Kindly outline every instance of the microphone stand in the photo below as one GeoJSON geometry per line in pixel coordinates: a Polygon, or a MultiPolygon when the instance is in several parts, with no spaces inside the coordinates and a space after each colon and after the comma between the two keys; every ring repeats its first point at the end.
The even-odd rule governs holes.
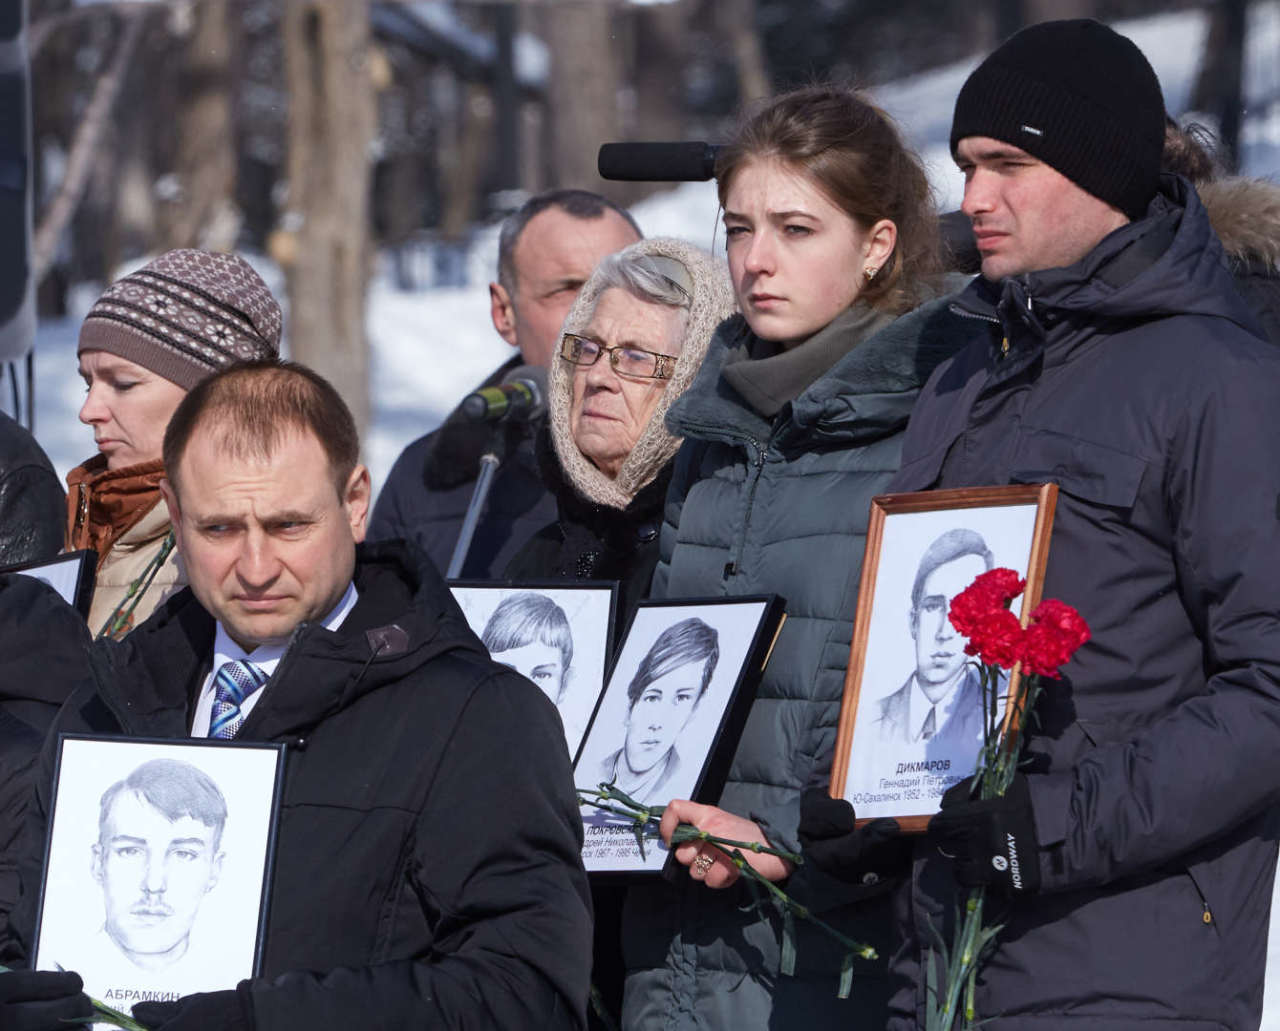
{"type": "Polygon", "coordinates": [[[480,457],[477,478],[445,575],[450,581],[460,576],[489,493],[501,462],[507,458],[516,444],[513,427],[527,422],[545,412],[546,370],[525,365],[513,370],[503,382],[518,390],[504,393],[501,388],[483,388],[464,398],[460,410],[472,419],[494,418],[487,451],[480,457]]]}
{"type": "Polygon", "coordinates": [[[500,463],[496,448],[492,447],[479,459],[479,472],[446,573],[446,579],[452,580],[459,577],[495,475],[500,463]]]}

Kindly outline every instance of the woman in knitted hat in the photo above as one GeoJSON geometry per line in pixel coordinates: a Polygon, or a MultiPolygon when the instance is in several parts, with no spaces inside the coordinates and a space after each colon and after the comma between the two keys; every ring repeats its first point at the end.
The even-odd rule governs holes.
{"type": "Polygon", "coordinates": [[[237,255],[175,249],[111,285],[91,309],[82,326],[78,346],[79,371],[88,390],[78,418],[92,428],[99,453],[68,473],[67,549],[92,549],[98,554],[96,583],[89,616],[90,629],[96,636],[122,637],[186,582],[158,485],[164,474],[160,451],[168,420],[188,390],[205,377],[233,363],[274,357],[278,352],[282,321],[280,307],[256,272],[237,255]]]}
{"type": "Polygon", "coordinates": [[[548,383],[549,430],[540,443],[541,474],[558,498],[559,520],[536,535],[505,570],[510,579],[588,579],[621,581],[618,626],[624,626],[636,602],[645,596],[657,557],[657,539],[665,493],[680,440],[663,425],[666,411],[694,379],[716,326],[734,310],[727,269],[693,246],[672,238],[655,238],[639,242],[604,259],[582,289],[566,319],[557,356],[553,358],[548,383]]]}

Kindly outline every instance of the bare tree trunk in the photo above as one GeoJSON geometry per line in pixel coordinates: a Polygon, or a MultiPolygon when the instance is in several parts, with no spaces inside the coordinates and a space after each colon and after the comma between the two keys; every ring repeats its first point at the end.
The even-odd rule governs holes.
{"type": "Polygon", "coordinates": [[[344,396],[362,432],[369,422],[368,349],[364,326],[369,220],[369,148],[374,130],[374,94],[367,64],[369,40],[369,0],[285,0],[282,23],[289,102],[288,204],[283,225],[296,236],[288,278],[290,309],[289,340],[293,357],[327,377],[344,396]]]}
{"type": "Polygon", "coordinates": [[[1220,0],[1211,7],[1201,67],[1191,99],[1191,110],[1207,113],[1215,118],[1219,141],[1218,159],[1230,172],[1238,169],[1238,149],[1243,98],[1243,73],[1247,23],[1247,4],[1242,0],[1220,0]]]}
{"type": "Polygon", "coordinates": [[[463,100],[456,145],[449,156],[450,164],[444,177],[442,215],[439,225],[440,234],[449,240],[461,238],[466,227],[475,217],[478,192],[476,187],[493,133],[494,107],[488,92],[483,86],[472,84],[463,87],[463,100]]]}
{"type": "Polygon", "coordinates": [[[81,200],[125,75],[140,39],[145,11],[141,8],[129,8],[120,12],[123,24],[110,65],[98,81],[70,149],[62,183],[36,228],[32,256],[33,282],[38,285],[52,265],[58,242],[81,200]]]}
{"type": "Polygon", "coordinates": [[[727,37],[735,61],[739,91],[739,103],[743,104],[771,96],[773,91],[769,72],[757,26],[757,0],[726,0],[715,7],[722,33],[727,37]]]}
{"type": "Polygon", "coordinates": [[[614,22],[618,12],[605,0],[573,5],[571,12],[551,6],[542,12],[543,37],[551,52],[551,77],[548,100],[548,114],[553,141],[557,185],[590,189],[616,196],[620,191],[600,179],[595,166],[599,144],[616,138],[619,126],[618,95],[619,85],[617,49],[613,38],[614,22]]]}
{"type": "Polygon", "coordinates": [[[229,0],[203,0],[195,9],[195,25],[188,39],[179,80],[180,111],[178,121],[179,138],[176,171],[179,189],[166,211],[165,241],[168,248],[199,247],[214,250],[232,250],[241,223],[235,204],[236,153],[233,126],[230,65],[234,45],[229,0]]]}
{"type": "Polygon", "coordinates": [[[636,53],[635,57],[636,125],[627,127],[628,134],[640,139],[675,140],[682,138],[685,121],[684,94],[684,73],[688,63],[689,19],[689,0],[676,0],[670,3],[643,6],[636,10],[636,53]]]}

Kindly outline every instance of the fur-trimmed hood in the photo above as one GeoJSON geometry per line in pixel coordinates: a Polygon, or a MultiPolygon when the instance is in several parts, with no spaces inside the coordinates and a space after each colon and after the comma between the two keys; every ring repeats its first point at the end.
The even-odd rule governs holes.
{"type": "Polygon", "coordinates": [[[1265,180],[1239,177],[1228,177],[1197,186],[1197,191],[1227,255],[1233,262],[1253,267],[1262,266],[1267,272],[1280,272],[1280,185],[1265,180]]]}
{"type": "MultiPolygon", "coordinates": [[[[667,430],[664,417],[669,407],[690,386],[701,365],[717,325],[734,312],[735,304],[726,266],[698,248],[675,238],[656,238],[639,241],[619,253],[626,255],[653,255],[674,259],[686,268],[694,286],[679,360],[646,428],[614,478],[609,478],[584,456],[573,441],[569,427],[572,392],[573,366],[553,355],[548,384],[548,408],[552,439],[566,481],[587,500],[616,509],[626,509],[637,493],[655,478],[677,451],[682,441],[667,430]]],[[[582,288],[563,325],[564,332],[580,332],[586,328],[603,287],[601,277],[595,273],[582,288]]]]}

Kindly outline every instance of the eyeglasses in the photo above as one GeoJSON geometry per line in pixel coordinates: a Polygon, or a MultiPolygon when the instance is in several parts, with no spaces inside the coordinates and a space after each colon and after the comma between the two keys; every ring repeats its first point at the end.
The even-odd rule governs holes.
{"type": "Polygon", "coordinates": [[[591,366],[597,362],[601,354],[607,352],[611,366],[619,375],[632,378],[669,379],[673,373],[673,367],[679,357],[661,354],[635,347],[605,346],[591,339],[567,332],[563,336],[560,348],[560,355],[563,360],[577,366],[591,366]]]}

